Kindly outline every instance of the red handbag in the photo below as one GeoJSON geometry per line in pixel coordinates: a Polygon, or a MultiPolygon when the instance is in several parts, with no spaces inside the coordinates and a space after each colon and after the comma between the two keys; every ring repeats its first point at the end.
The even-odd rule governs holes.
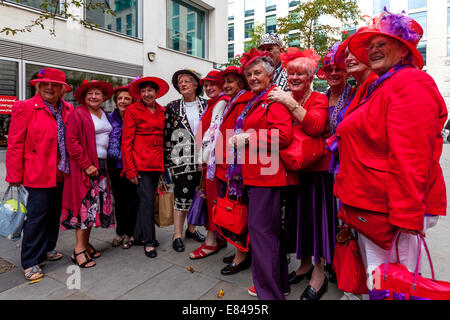
{"type": "Polygon", "coordinates": [[[290,144],[285,148],[280,150],[280,156],[286,169],[290,171],[298,171],[306,169],[310,167],[322,159],[328,152],[325,147],[325,140],[321,137],[312,137],[308,135],[302,130],[301,125],[294,123],[293,126],[293,138],[290,144]]]}
{"type": "Polygon", "coordinates": [[[389,249],[393,238],[397,229],[396,227],[388,222],[388,214],[375,212],[353,207],[343,204],[338,214],[339,219],[359,233],[360,233],[385,250],[389,249]]]}
{"type": "Polygon", "coordinates": [[[368,294],[366,271],[358,244],[351,230],[348,226],[343,226],[337,236],[337,241],[334,254],[332,267],[336,274],[338,287],[341,291],[348,292],[355,294],[368,294]]]}
{"type": "Polygon", "coordinates": [[[405,266],[399,263],[389,263],[394,242],[398,243],[398,237],[401,232],[397,232],[394,239],[391,244],[386,263],[379,266],[373,273],[374,290],[369,293],[371,300],[450,300],[450,283],[448,282],[435,280],[435,275],[431,257],[425,240],[422,235],[417,235],[419,249],[418,250],[417,264],[414,273],[410,272],[405,266]],[[425,278],[418,273],[421,255],[422,242],[426,250],[431,268],[432,275],[432,279],[425,278]]]}
{"type": "Polygon", "coordinates": [[[238,235],[243,234],[247,232],[248,220],[248,215],[247,206],[243,204],[236,200],[229,199],[228,194],[223,198],[217,198],[215,206],[213,210],[213,222],[217,225],[226,229],[238,235]]]}

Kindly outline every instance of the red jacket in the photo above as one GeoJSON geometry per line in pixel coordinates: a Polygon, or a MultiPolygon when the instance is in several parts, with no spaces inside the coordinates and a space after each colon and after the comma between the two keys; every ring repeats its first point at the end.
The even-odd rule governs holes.
{"type": "MultiPolygon", "coordinates": [[[[57,168],[57,155],[58,151],[57,134],[57,126],[56,121],[44,102],[41,96],[38,94],[30,99],[16,102],[12,109],[11,121],[8,138],[8,146],[5,160],[7,173],[6,180],[9,183],[23,183],[24,186],[34,188],[52,188],[57,186],[57,176],[58,172],[61,174],[57,168]]],[[[64,123],[66,124],[69,116],[73,109],[73,105],[63,100],[63,109],[62,114],[64,123]]]]}
{"type": "Polygon", "coordinates": [[[220,135],[216,143],[216,147],[215,151],[216,157],[216,177],[223,181],[229,181],[226,177],[226,172],[228,168],[228,164],[231,160],[227,162],[227,157],[230,158],[230,150],[228,141],[233,134],[237,119],[241,114],[247,104],[255,95],[251,92],[247,91],[240,96],[232,105],[223,119],[222,124],[220,128],[220,135]],[[228,138],[227,135],[227,130],[228,132],[228,138]]]}
{"type": "Polygon", "coordinates": [[[387,80],[374,92],[370,98],[348,112],[338,128],[337,135],[339,145],[340,169],[335,182],[335,194],[343,203],[354,207],[388,214],[390,223],[399,227],[416,230],[423,230],[424,214],[446,215],[446,189],[441,167],[439,163],[443,145],[441,131],[447,118],[447,107],[433,79],[426,73],[414,68],[408,68],[400,71],[387,80]]]}
{"type": "Polygon", "coordinates": [[[138,171],[164,171],[164,142],[165,108],[156,103],[156,110],[154,114],[140,101],[128,106],[124,114],[122,140],[122,159],[124,168],[123,171],[128,179],[132,178],[137,176],[138,171]]]}
{"type": "Polygon", "coordinates": [[[276,102],[268,101],[267,96],[270,91],[277,86],[273,85],[266,95],[256,102],[245,119],[244,126],[244,132],[250,133],[250,142],[245,148],[245,161],[242,167],[242,173],[244,184],[248,186],[269,187],[287,186],[287,174],[279,154],[278,150],[287,147],[292,139],[292,125],[291,114],[284,105],[276,102]],[[272,143],[278,144],[276,152],[271,152],[272,143]],[[278,134],[274,131],[278,129],[278,134]]]}
{"type": "Polygon", "coordinates": [[[70,174],[65,180],[63,192],[63,201],[62,205],[63,209],[68,209],[73,211],[74,216],[78,216],[82,201],[91,187],[89,176],[84,171],[92,165],[99,169],[98,158],[96,144],[96,138],[95,129],[91,114],[86,106],[82,105],[74,109],[69,118],[67,126],[66,137],[66,145],[67,151],[70,157],[70,174]]]}

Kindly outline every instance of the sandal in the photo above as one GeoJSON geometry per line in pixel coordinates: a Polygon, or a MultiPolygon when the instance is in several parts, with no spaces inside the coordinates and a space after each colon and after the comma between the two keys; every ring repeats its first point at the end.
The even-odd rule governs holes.
{"type": "Polygon", "coordinates": [[[100,257],[101,255],[101,253],[94,248],[89,242],[88,244],[88,248],[89,248],[93,251],[89,253],[88,254],[94,258],[95,258],[95,259],[100,257]]]}
{"type": "Polygon", "coordinates": [[[124,240],[126,236],[120,236],[118,235],[112,242],[112,246],[115,247],[119,247],[121,245],[124,240]]]}
{"type": "Polygon", "coordinates": [[[132,240],[127,236],[126,235],[123,241],[122,248],[124,249],[128,249],[132,247],[133,245],[133,240],[132,240]]]}
{"type": "Polygon", "coordinates": [[[74,256],[71,257],[73,263],[77,264],[79,267],[84,268],[90,268],[96,266],[95,261],[90,258],[88,252],[85,250],[79,253],[75,253],[75,249],[73,252],[74,256]],[[76,257],[80,255],[84,255],[84,257],[86,260],[86,261],[80,264],[77,260],[76,257]],[[88,266],[86,265],[92,262],[94,262],[94,264],[90,266],[88,266]]]}
{"type": "Polygon", "coordinates": [[[26,279],[30,281],[33,281],[38,280],[44,277],[44,275],[41,268],[40,267],[36,265],[31,268],[24,270],[24,274],[26,279]],[[29,271],[26,271],[27,270],[29,271]]]}
{"type": "Polygon", "coordinates": [[[63,256],[63,254],[59,252],[55,251],[57,250],[53,250],[49,252],[47,252],[47,260],[50,261],[55,261],[60,260],[63,256]]]}
{"type": "Polygon", "coordinates": [[[190,255],[189,258],[193,260],[200,259],[207,257],[216,253],[221,249],[217,243],[216,246],[207,246],[204,242],[200,247],[191,253],[193,256],[190,255]],[[211,252],[206,252],[203,250],[208,250],[211,252]]]}

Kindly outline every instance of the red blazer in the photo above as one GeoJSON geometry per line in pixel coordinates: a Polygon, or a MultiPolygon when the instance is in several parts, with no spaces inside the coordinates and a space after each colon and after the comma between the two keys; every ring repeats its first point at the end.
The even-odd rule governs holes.
{"type": "MultiPolygon", "coordinates": [[[[15,102],[12,111],[11,121],[8,138],[8,145],[5,162],[7,171],[6,180],[9,183],[23,183],[24,186],[34,188],[52,188],[57,186],[57,176],[58,172],[61,174],[57,168],[58,163],[57,158],[57,126],[56,121],[44,102],[41,96],[38,94],[32,98],[27,100],[15,102]]],[[[73,109],[73,105],[63,100],[63,109],[62,114],[64,123],[66,124],[69,116],[73,109]]]]}
{"type": "Polygon", "coordinates": [[[123,125],[122,142],[121,150],[122,150],[123,171],[128,179],[132,178],[137,176],[138,171],[164,171],[164,142],[165,108],[156,103],[156,110],[154,114],[145,107],[143,103],[139,101],[129,106],[124,113],[123,125]]]}
{"type": "Polygon", "coordinates": [[[216,157],[216,177],[223,181],[229,181],[226,177],[226,172],[228,168],[228,163],[233,160],[227,160],[227,158],[230,158],[230,150],[228,141],[231,137],[235,127],[237,118],[239,117],[248,103],[255,95],[251,92],[247,91],[240,96],[232,105],[223,119],[222,124],[220,128],[220,135],[216,143],[215,151],[216,157]],[[228,136],[226,135],[228,130],[228,136]]]}
{"type": "Polygon", "coordinates": [[[339,146],[340,170],[335,182],[335,194],[343,203],[354,207],[388,214],[390,223],[399,227],[416,230],[423,230],[424,214],[446,215],[446,189],[439,161],[442,152],[443,142],[441,131],[447,119],[447,107],[433,79],[426,73],[414,68],[407,68],[397,73],[387,80],[373,93],[371,97],[349,112],[339,126],[337,132],[339,146]]]}
{"type": "Polygon", "coordinates": [[[96,144],[96,138],[95,129],[91,114],[86,106],[82,105],[74,109],[69,118],[66,133],[66,148],[70,158],[70,175],[65,179],[63,193],[63,201],[62,205],[63,209],[71,209],[76,217],[79,213],[81,202],[91,188],[89,176],[85,174],[85,170],[92,165],[99,169],[98,158],[96,144]]]}
{"type": "Polygon", "coordinates": [[[269,187],[287,186],[287,175],[278,150],[288,146],[292,139],[292,127],[291,114],[283,104],[267,100],[268,93],[277,86],[274,85],[260,100],[256,102],[247,116],[244,123],[244,132],[250,133],[250,141],[245,150],[245,161],[242,167],[242,172],[244,184],[248,186],[269,187]],[[276,153],[271,151],[271,142],[277,143],[278,147],[276,153]],[[278,130],[278,134],[275,134],[274,130],[278,130]],[[265,161],[269,163],[264,164],[265,161]]]}

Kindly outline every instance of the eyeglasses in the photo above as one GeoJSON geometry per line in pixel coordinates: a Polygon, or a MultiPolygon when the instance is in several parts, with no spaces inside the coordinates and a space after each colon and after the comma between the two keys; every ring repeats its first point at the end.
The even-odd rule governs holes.
{"type": "Polygon", "coordinates": [[[388,45],[388,43],[384,41],[380,42],[379,42],[375,44],[371,43],[369,45],[365,50],[368,52],[369,52],[375,49],[379,50],[383,48],[388,45]]]}

